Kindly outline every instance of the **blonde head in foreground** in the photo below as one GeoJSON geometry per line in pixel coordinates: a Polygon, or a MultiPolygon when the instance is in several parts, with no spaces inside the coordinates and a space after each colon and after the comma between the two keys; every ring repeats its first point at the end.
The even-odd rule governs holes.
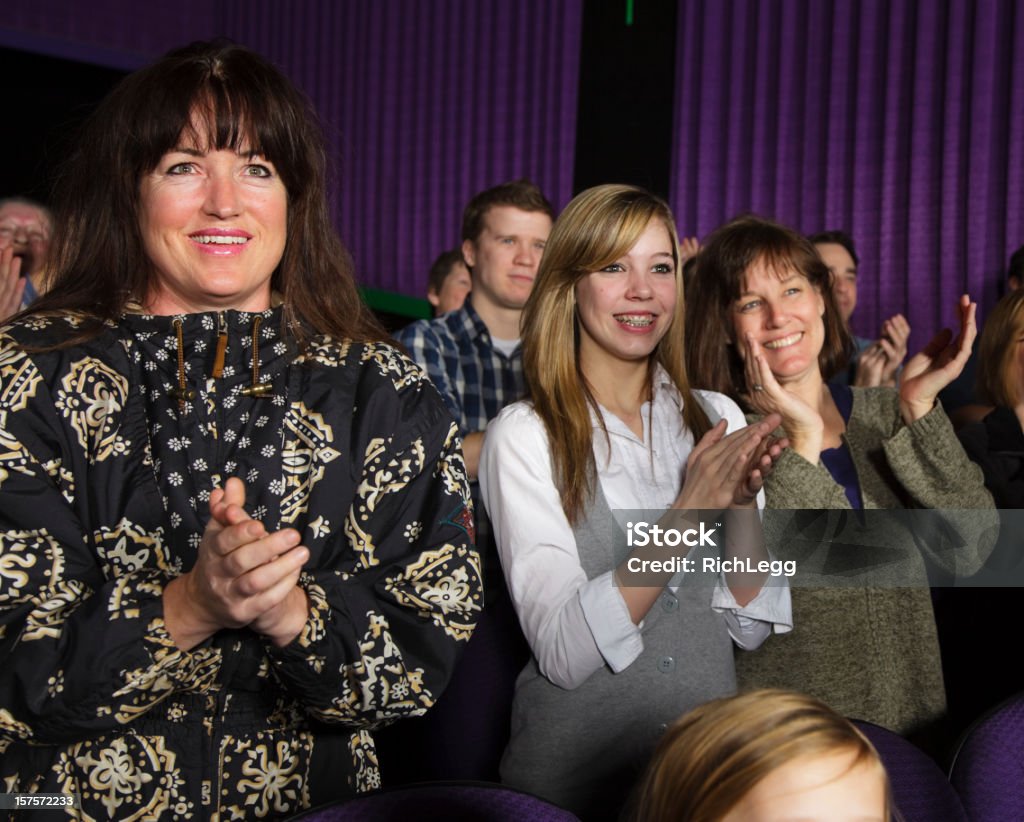
{"type": "Polygon", "coordinates": [[[665,733],[648,768],[638,796],[634,819],[649,822],[779,822],[790,820],[827,819],[831,822],[889,822],[893,819],[889,780],[876,750],[852,723],[818,700],[802,694],[777,690],[760,690],[738,696],[711,701],[686,714],[665,733]]]}

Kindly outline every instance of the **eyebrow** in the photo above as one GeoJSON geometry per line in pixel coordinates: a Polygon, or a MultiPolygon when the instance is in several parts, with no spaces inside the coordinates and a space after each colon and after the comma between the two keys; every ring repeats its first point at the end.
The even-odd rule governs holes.
{"type": "MultiPolygon", "coordinates": [[[[199,149],[186,146],[177,146],[170,149],[167,153],[180,153],[195,157],[203,157],[207,153],[199,149]]],[[[236,151],[237,156],[244,157],[266,157],[263,153],[257,150],[249,149],[244,149],[236,151]]]]}
{"type": "MultiPolygon", "coordinates": [[[[807,279],[801,273],[795,273],[787,277],[778,281],[784,285],[796,279],[801,278],[807,279]]],[[[748,295],[752,295],[756,293],[747,289],[740,292],[740,298],[748,295]]]]}

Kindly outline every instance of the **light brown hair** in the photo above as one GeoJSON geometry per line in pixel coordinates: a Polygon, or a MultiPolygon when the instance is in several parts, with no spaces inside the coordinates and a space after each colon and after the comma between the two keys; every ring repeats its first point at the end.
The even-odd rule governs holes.
{"type": "Polygon", "coordinates": [[[623,185],[603,185],[586,190],[573,199],[555,222],[546,245],[532,293],[524,309],[522,341],[527,393],[546,429],[550,442],[555,479],[568,520],[575,523],[594,490],[593,431],[590,410],[597,408],[579,364],[579,326],[576,308],[576,286],[583,277],[617,260],[634,246],[653,219],[664,223],[672,243],[676,272],[677,301],[670,327],[651,356],[651,365],[661,363],[683,397],[683,420],[698,440],[710,427],[707,416],[690,391],[683,358],[683,291],[679,260],[678,240],[671,212],[663,200],[642,189],[623,185]]]}
{"type": "Polygon", "coordinates": [[[462,218],[461,239],[475,243],[479,238],[484,228],[484,219],[490,209],[499,206],[510,206],[525,212],[537,212],[545,214],[553,221],[555,216],[553,207],[535,183],[523,178],[497,185],[476,194],[465,207],[462,218]]]}
{"type": "Polygon", "coordinates": [[[880,757],[869,741],[852,723],[815,698],[794,692],[764,689],[705,703],[677,720],[662,737],[638,791],[634,807],[636,822],[718,822],[754,787],[776,769],[800,757],[846,752],[852,754],[851,770],[865,763],[877,767],[885,781],[887,820],[892,816],[891,788],[880,757]]]}
{"type": "Polygon", "coordinates": [[[1024,389],[1021,384],[1019,340],[1024,339],[1024,289],[1017,289],[1000,300],[984,323],[978,349],[977,387],[982,400],[998,406],[1013,408],[1024,400],[1024,389]]]}

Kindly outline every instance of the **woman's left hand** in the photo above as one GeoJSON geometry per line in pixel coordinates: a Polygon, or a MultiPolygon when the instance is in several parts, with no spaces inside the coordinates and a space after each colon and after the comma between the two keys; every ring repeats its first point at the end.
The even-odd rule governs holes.
{"type": "Polygon", "coordinates": [[[954,340],[950,329],[943,329],[928,343],[922,351],[909,360],[903,372],[899,391],[901,414],[905,423],[909,425],[932,410],[939,392],[960,375],[971,353],[972,345],[977,333],[976,320],[976,306],[965,293],[959,300],[960,331],[954,340]]]}

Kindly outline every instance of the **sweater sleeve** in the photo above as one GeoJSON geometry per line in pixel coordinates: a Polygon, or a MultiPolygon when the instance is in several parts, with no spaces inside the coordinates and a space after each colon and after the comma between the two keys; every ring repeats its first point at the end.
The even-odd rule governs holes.
{"type": "Polygon", "coordinates": [[[902,426],[883,445],[887,461],[894,474],[917,505],[934,513],[915,517],[912,523],[915,538],[922,550],[945,571],[961,577],[976,573],[990,554],[998,537],[999,523],[992,496],[985,486],[981,469],[971,461],[955,434],[952,425],[939,404],[928,413],[908,426],[902,426]]]}

